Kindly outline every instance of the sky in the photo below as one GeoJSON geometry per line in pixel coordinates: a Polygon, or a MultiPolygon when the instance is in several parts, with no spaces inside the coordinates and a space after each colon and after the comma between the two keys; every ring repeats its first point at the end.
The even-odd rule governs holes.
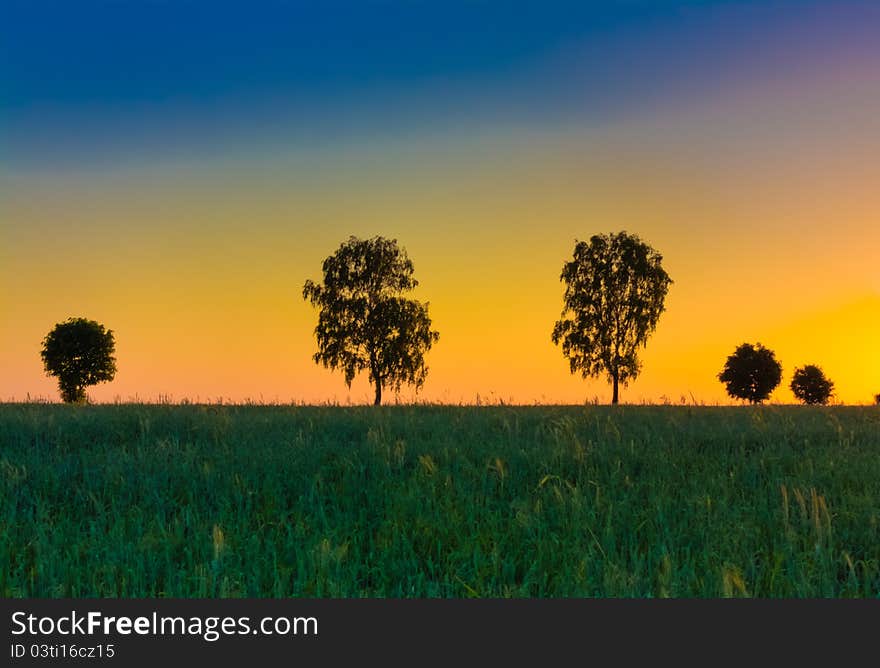
{"type": "Polygon", "coordinates": [[[440,340],[428,355],[429,377],[420,394],[404,388],[399,401],[569,403],[611,399],[606,380],[575,377],[549,335],[562,307],[561,269],[578,239],[620,230],[638,234],[660,252],[673,282],[660,323],[641,354],[643,373],[620,393],[622,402],[728,402],[717,374],[737,344],[758,341],[776,351],[784,378],[771,400],[793,402],[788,386],[795,367],[818,363],[834,382],[841,403],[870,403],[880,382],[880,3],[841,0],[532,2],[443,1],[212,2],[145,0],[6,0],[0,31],[0,401],[58,397],[55,380],[44,375],[39,350],[52,325],[74,315],[98,320],[115,332],[118,364],[116,379],[90,389],[92,399],[369,403],[373,396],[364,378],[351,385],[312,361],[317,313],[301,297],[305,279],[320,279],[321,261],[351,235],[395,237],[409,254],[440,340]]]}

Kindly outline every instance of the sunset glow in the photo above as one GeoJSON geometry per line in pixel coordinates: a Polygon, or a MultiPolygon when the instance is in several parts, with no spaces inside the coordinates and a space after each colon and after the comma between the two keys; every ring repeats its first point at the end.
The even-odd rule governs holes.
{"type": "MultiPolygon", "coordinates": [[[[409,253],[440,339],[428,356],[429,375],[422,393],[401,392],[400,401],[568,403],[610,399],[607,382],[575,377],[549,335],[562,306],[559,274],[577,239],[621,229],[636,233],[661,252],[673,281],[659,325],[643,353],[643,374],[620,394],[622,402],[728,402],[716,375],[737,344],[758,341],[775,350],[784,374],[772,401],[793,402],[788,386],[794,367],[817,363],[836,384],[836,401],[868,404],[880,390],[880,45],[880,6],[866,2],[634,2],[612,11],[567,8],[571,21],[551,21],[463,3],[427,27],[402,5],[377,5],[341,27],[319,11],[281,8],[241,21],[221,7],[196,39],[170,24],[164,4],[131,19],[131,34],[107,33],[89,14],[125,13],[124,5],[94,2],[89,10],[58,4],[43,23],[10,21],[0,29],[0,57],[14,66],[0,74],[3,151],[0,155],[0,400],[58,396],[55,381],[42,373],[40,341],[55,323],[76,315],[99,320],[117,335],[117,379],[88,391],[96,401],[179,399],[368,403],[372,397],[365,378],[346,388],[342,377],[313,364],[315,312],[301,297],[303,282],[320,277],[321,261],[350,235],[395,237],[409,253]],[[157,39],[166,45],[161,56],[147,58],[157,39]]],[[[29,3],[13,2],[13,15],[35,12],[29,3]]]]}

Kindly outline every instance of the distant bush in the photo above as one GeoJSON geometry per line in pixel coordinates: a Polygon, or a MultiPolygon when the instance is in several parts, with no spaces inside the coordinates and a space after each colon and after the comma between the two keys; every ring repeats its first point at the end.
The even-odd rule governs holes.
{"type": "Polygon", "coordinates": [[[744,343],[737,347],[734,353],[728,357],[722,372],[718,374],[718,379],[725,384],[727,392],[731,397],[748,401],[754,405],[765,401],[780,382],[782,377],[782,368],[773,351],[764,347],[759,343],[755,345],[744,343]]]}
{"type": "Polygon", "coordinates": [[[833,393],[834,384],[825,375],[821,368],[815,365],[807,365],[802,368],[797,368],[794,372],[790,387],[795,397],[802,402],[809,405],[823,405],[827,404],[833,393]]]}
{"type": "Polygon", "coordinates": [[[880,405],[880,393],[879,393],[874,396],[875,403],[878,405],[880,405]]]}

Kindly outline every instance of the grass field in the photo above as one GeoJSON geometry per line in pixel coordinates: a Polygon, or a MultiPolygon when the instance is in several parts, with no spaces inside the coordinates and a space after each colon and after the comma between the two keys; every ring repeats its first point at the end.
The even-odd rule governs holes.
{"type": "Polygon", "coordinates": [[[880,408],[534,407],[388,407],[378,408],[118,405],[82,407],[0,404],[0,593],[7,597],[361,597],[553,597],[568,596],[683,597],[875,597],[880,595],[880,408]]]}

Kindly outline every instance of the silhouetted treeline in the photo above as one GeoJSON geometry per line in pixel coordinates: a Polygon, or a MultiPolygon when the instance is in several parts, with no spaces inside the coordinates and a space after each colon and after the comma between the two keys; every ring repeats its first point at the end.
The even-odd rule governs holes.
{"type": "MultiPolygon", "coordinates": [[[[302,296],[318,309],[318,322],[314,332],[318,348],[312,359],[328,369],[342,371],[347,386],[363,371],[374,389],[374,405],[381,403],[385,389],[398,391],[406,384],[420,390],[429,374],[425,356],[440,338],[429,315],[429,304],[406,296],[418,286],[412,261],[395,240],[378,236],[365,240],[352,236],[322,263],[322,281],[305,281],[302,296]]],[[[563,264],[560,280],[564,285],[562,313],[552,330],[551,340],[561,347],[571,372],[586,377],[605,376],[612,388],[611,404],[619,402],[619,389],[638,377],[642,367],[638,354],[658,324],[672,280],[663,267],[661,254],[634,234],[623,232],[592,236],[588,242],[576,240],[572,259],[563,264]]],[[[87,318],[70,318],[54,327],[44,339],[41,355],[46,373],[57,378],[63,402],[86,402],[86,387],[114,379],[116,371],[114,332],[87,318]]],[[[730,397],[756,404],[766,401],[782,380],[782,367],[772,351],[759,344],[743,343],[728,358],[718,376],[730,397]]],[[[806,404],[825,405],[834,395],[834,384],[816,364],[795,369],[789,386],[796,399],[806,404]]],[[[873,398],[880,405],[880,393],[873,398]]]]}

